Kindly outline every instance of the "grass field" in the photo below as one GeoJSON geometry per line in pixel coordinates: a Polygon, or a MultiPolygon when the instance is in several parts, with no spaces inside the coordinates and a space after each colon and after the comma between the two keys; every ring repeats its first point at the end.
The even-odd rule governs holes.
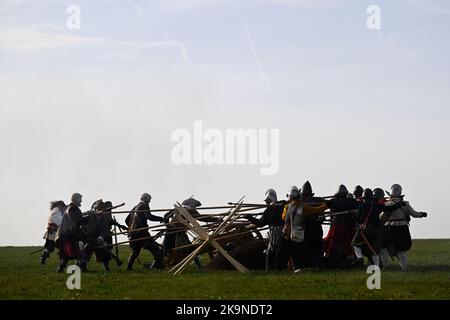
{"type": "MultiPolygon", "coordinates": [[[[54,253],[51,257],[48,265],[43,266],[39,264],[39,254],[28,255],[38,247],[0,247],[0,299],[450,299],[450,240],[414,240],[413,248],[410,252],[410,272],[403,273],[396,262],[389,268],[382,272],[380,290],[369,290],[366,285],[367,275],[365,270],[343,271],[322,271],[306,270],[298,275],[287,272],[277,273],[254,272],[247,274],[240,274],[236,272],[219,272],[209,273],[190,269],[180,276],[174,277],[162,271],[151,271],[145,269],[136,264],[134,272],[127,272],[124,265],[118,269],[112,264],[112,272],[106,275],[102,270],[101,265],[91,262],[89,266],[90,271],[81,275],[81,290],[69,290],[66,286],[67,274],[56,274],[57,258],[54,253]]],[[[147,263],[152,259],[146,251],[141,256],[141,261],[147,263]]],[[[122,247],[120,255],[125,262],[128,252],[127,247],[122,247]]]]}

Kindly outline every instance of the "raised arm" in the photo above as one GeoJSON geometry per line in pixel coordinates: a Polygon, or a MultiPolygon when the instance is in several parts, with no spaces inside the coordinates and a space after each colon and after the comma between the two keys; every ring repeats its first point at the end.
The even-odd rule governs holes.
{"type": "Polygon", "coordinates": [[[145,214],[145,218],[148,220],[153,221],[163,222],[165,218],[157,216],[152,214],[148,205],[144,205],[146,206],[142,209],[146,211],[142,212],[145,214]]]}
{"type": "Polygon", "coordinates": [[[419,218],[426,217],[427,215],[427,213],[423,212],[419,212],[413,209],[409,202],[406,202],[405,210],[405,214],[406,213],[414,217],[415,218],[419,218]]]}
{"type": "Polygon", "coordinates": [[[328,208],[327,204],[325,204],[318,206],[313,206],[306,204],[304,204],[304,211],[303,211],[305,215],[318,215],[324,212],[328,208]]]}

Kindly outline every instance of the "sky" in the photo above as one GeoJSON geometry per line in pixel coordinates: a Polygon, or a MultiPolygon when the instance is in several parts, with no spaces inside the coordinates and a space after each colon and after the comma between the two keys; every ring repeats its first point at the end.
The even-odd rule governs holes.
{"type": "Polygon", "coordinates": [[[416,210],[428,212],[428,218],[410,221],[413,238],[450,238],[450,216],[445,204],[450,176],[450,89],[450,2],[442,0],[355,1],[351,0],[258,0],[236,1],[214,0],[118,1],[0,0],[0,245],[41,245],[46,227],[49,201],[61,199],[67,202],[74,191],[83,194],[82,210],[88,210],[93,202],[100,198],[126,204],[125,209],[130,209],[139,202],[140,194],[146,191],[152,195],[152,208],[172,208],[174,203],[193,195],[205,205],[221,205],[245,196],[246,202],[262,202],[266,188],[274,188],[282,200],[291,184],[301,186],[308,179],[318,197],[333,194],[342,182],[352,191],[355,185],[388,189],[393,183],[401,183],[407,199],[416,210]],[[260,166],[252,164],[230,165],[177,165],[171,160],[172,133],[180,127],[193,132],[194,121],[202,121],[203,127],[222,131],[237,128],[262,130],[279,129],[279,171],[272,175],[260,175],[260,166]],[[373,4],[380,8],[380,29],[369,29],[367,8],[373,4]],[[66,11],[73,4],[80,9],[80,29],[69,29],[66,22],[73,14],[66,11]]]}

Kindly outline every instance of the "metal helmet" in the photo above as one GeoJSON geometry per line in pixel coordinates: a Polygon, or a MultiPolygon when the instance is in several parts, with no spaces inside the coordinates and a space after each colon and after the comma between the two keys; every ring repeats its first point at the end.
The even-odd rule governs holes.
{"type": "Polygon", "coordinates": [[[363,193],[362,198],[368,200],[373,199],[373,192],[370,188],[366,188],[363,193]]]}
{"type": "Polygon", "coordinates": [[[73,195],[72,193],[71,200],[72,204],[76,205],[76,206],[80,207],[82,202],[82,195],[78,193],[74,193],[73,195]]]}
{"type": "Polygon", "coordinates": [[[400,198],[402,195],[402,189],[401,185],[397,184],[393,184],[390,189],[391,189],[390,196],[396,198],[400,198]]]}
{"type": "Polygon", "coordinates": [[[373,198],[377,200],[383,199],[385,195],[384,191],[380,188],[375,188],[373,191],[373,198]]]}
{"type": "Polygon", "coordinates": [[[73,195],[72,193],[71,200],[74,201],[80,200],[82,199],[82,195],[78,193],[74,193],[73,195]]]}
{"type": "Polygon", "coordinates": [[[299,197],[299,191],[297,187],[295,186],[291,186],[288,191],[287,197],[290,199],[294,199],[299,197]]]}
{"type": "Polygon", "coordinates": [[[277,201],[277,194],[275,190],[270,188],[266,191],[264,201],[268,201],[269,203],[273,203],[277,201]]]}
{"type": "Polygon", "coordinates": [[[96,211],[100,211],[104,209],[104,203],[102,199],[98,199],[100,200],[95,201],[92,205],[91,209],[96,211]]]}
{"type": "Polygon", "coordinates": [[[182,205],[193,209],[197,207],[201,206],[201,202],[192,197],[190,197],[182,202],[182,205]]]}
{"type": "Polygon", "coordinates": [[[141,201],[146,202],[150,202],[152,198],[150,194],[146,193],[143,193],[141,196],[141,201]]]}
{"type": "Polygon", "coordinates": [[[306,181],[303,185],[301,189],[301,192],[302,196],[312,196],[315,194],[312,191],[312,187],[309,181],[306,181]]]}
{"type": "Polygon", "coordinates": [[[345,196],[347,196],[348,192],[348,190],[345,185],[341,184],[341,186],[340,184],[336,193],[336,195],[345,196]]]}
{"type": "Polygon", "coordinates": [[[357,185],[354,190],[353,193],[353,194],[355,197],[356,198],[361,198],[363,194],[364,190],[360,185],[357,185]]]}

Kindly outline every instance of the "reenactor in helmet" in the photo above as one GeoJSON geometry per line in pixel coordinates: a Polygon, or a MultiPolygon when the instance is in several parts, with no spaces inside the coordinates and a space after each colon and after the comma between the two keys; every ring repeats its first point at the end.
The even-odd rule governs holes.
{"type": "Polygon", "coordinates": [[[143,193],[139,204],[135,206],[127,217],[125,221],[128,227],[128,237],[130,241],[129,244],[131,251],[128,261],[127,270],[132,270],[134,262],[139,256],[141,250],[145,249],[152,253],[154,258],[154,262],[150,268],[162,269],[163,254],[161,246],[151,237],[148,228],[147,220],[161,222],[165,219],[151,214],[149,204],[151,200],[151,195],[147,193],[143,193]],[[134,230],[139,229],[141,230],[134,231],[134,230]]]}
{"type": "Polygon", "coordinates": [[[251,216],[247,219],[252,222],[255,227],[263,227],[267,225],[270,227],[269,232],[269,242],[266,251],[266,271],[273,270],[279,270],[285,268],[282,261],[278,257],[283,248],[284,241],[282,230],[284,223],[282,216],[284,207],[286,204],[285,200],[278,201],[276,191],[273,189],[268,189],[265,194],[265,198],[264,200],[267,205],[267,207],[263,213],[261,218],[258,219],[251,216]]]}
{"type": "MultiPolygon", "coordinates": [[[[322,224],[324,220],[323,217],[319,217],[318,215],[310,215],[305,217],[304,223],[305,231],[306,262],[306,266],[310,267],[319,268],[322,266],[323,249],[323,233],[322,224]]],[[[325,202],[324,198],[315,197],[310,182],[306,181],[302,187],[301,192],[301,201],[308,204],[308,202],[312,206],[319,206],[325,202]]]]}
{"type": "Polygon", "coordinates": [[[89,218],[88,216],[84,216],[80,209],[82,201],[82,195],[78,193],[74,193],[71,198],[71,202],[65,210],[60,228],[58,229],[57,242],[59,249],[60,261],[57,272],[63,272],[69,260],[77,259],[77,264],[81,269],[83,271],[87,271],[87,263],[86,256],[84,252],[83,234],[80,227],[88,223],[89,218]]]}
{"type": "Polygon", "coordinates": [[[289,189],[289,200],[284,208],[282,216],[285,222],[283,229],[283,234],[286,240],[286,250],[283,250],[283,258],[288,259],[292,256],[292,268],[295,272],[299,272],[302,268],[310,265],[308,260],[312,253],[307,251],[310,249],[310,243],[307,242],[306,231],[309,226],[305,222],[309,216],[316,216],[323,213],[328,208],[326,204],[318,205],[312,205],[308,204],[303,201],[300,193],[297,188],[294,186],[289,189]]]}
{"type": "Polygon", "coordinates": [[[362,200],[362,198],[364,190],[360,185],[357,185],[354,190],[353,193],[354,198],[359,202],[363,201],[362,200]]]}
{"type": "MultiPolygon", "coordinates": [[[[164,220],[167,224],[167,231],[163,241],[164,256],[166,256],[169,265],[173,265],[179,262],[181,258],[190,254],[195,249],[192,247],[188,247],[191,243],[187,233],[186,227],[180,222],[174,221],[178,218],[174,218],[177,210],[171,210],[164,215],[164,220]],[[177,247],[182,247],[184,248],[177,249],[177,247]]],[[[201,202],[191,196],[190,198],[184,200],[181,205],[194,219],[200,218],[200,213],[198,212],[197,208],[201,206],[201,202]]],[[[207,217],[200,220],[203,222],[217,222],[219,218],[213,217],[207,217]]],[[[197,255],[194,259],[195,266],[199,269],[202,268],[199,257],[197,255]]]]}
{"type": "MultiPolygon", "coordinates": [[[[427,217],[427,213],[415,211],[409,203],[410,202],[404,202],[407,204],[393,211],[380,213],[380,219],[384,225],[383,242],[383,248],[381,252],[381,257],[384,267],[389,266],[389,255],[392,257],[396,256],[403,271],[407,271],[408,267],[407,251],[409,251],[412,245],[411,234],[410,236],[409,225],[410,217],[419,218],[427,217]]],[[[390,197],[389,201],[386,204],[387,207],[391,207],[403,201],[402,188],[398,183],[391,186],[390,197]]]]}
{"type": "Polygon", "coordinates": [[[85,232],[86,254],[88,261],[90,257],[94,252],[98,262],[102,262],[105,272],[110,271],[109,262],[113,258],[118,266],[122,265],[122,261],[112,253],[112,247],[111,226],[115,225],[122,229],[127,229],[126,227],[121,225],[111,218],[110,213],[106,212],[108,208],[112,208],[111,202],[105,202],[102,199],[95,201],[91,208],[91,211],[88,212],[89,220],[87,224],[83,228],[85,232]]]}
{"type": "Polygon", "coordinates": [[[353,198],[348,197],[349,193],[345,185],[340,185],[333,199],[329,200],[330,210],[331,213],[340,213],[337,215],[333,216],[328,234],[325,240],[324,250],[325,252],[324,257],[328,267],[348,267],[354,261],[354,254],[352,246],[352,240],[355,234],[357,215],[353,211],[358,208],[358,202],[353,198]]]}
{"type": "Polygon", "coordinates": [[[358,228],[352,243],[357,260],[355,262],[356,264],[360,263],[364,260],[363,253],[371,259],[371,264],[379,266],[380,264],[380,256],[379,256],[382,244],[382,224],[379,217],[382,212],[393,212],[406,204],[402,201],[401,201],[391,206],[387,206],[383,204],[384,193],[382,189],[377,188],[373,191],[368,188],[364,190],[363,196],[363,200],[358,209],[359,213],[358,228]]]}

